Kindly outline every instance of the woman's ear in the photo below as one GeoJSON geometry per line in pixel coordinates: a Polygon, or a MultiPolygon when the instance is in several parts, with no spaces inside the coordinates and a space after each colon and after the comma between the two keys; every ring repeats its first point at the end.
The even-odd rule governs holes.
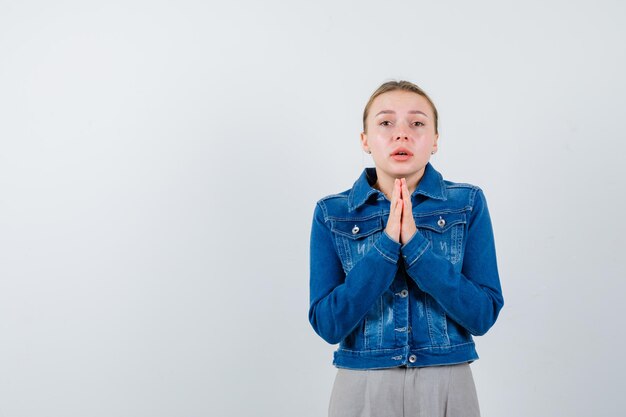
{"type": "Polygon", "coordinates": [[[367,139],[367,135],[365,132],[361,132],[360,136],[361,144],[362,148],[366,153],[371,154],[371,149],[370,151],[367,139]]]}

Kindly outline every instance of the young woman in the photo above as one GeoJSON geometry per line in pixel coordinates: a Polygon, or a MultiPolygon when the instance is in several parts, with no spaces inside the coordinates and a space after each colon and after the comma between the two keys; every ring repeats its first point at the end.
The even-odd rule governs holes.
{"type": "Polygon", "coordinates": [[[438,132],[437,109],[425,92],[409,81],[386,82],[376,90],[365,107],[361,143],[363,150],[372,156],[376,168],[366,168],[351,189],[318,200],[315,210],[311,235],[309,320],[316,333],[330,344],[339,344],[332,363],[338,368],[329,404],[329,416],[354,417],[434,416],[471,417],[480,415],[475,386],[469,364],[479,358],[471,335],[484,335],[495,322],[504,303],[497,268],[493,231],[484,192],[477,186],[445,180],[428,160],[437,150],[438,132]]]}

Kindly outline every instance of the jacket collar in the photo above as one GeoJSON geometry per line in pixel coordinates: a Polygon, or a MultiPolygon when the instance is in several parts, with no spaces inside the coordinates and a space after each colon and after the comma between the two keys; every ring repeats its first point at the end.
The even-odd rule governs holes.
{"type": "MultiPolygon", "coordinates": [[[[353,211],[365,203],[371,195],[381,192],[371,186],[375,184],[377,177],[375,168],[371,168],[365,168],[360,176],[354,184],[348,196],[348,203],[349,211],[353,211]]],[[[416,195],[421,194],[434,199],[447,200],[446,188],[441,174],[428,162],[425,168],[424,174],[420,180],[416,189],[412,194],[411,198],[414,199],[416,195]]]]}

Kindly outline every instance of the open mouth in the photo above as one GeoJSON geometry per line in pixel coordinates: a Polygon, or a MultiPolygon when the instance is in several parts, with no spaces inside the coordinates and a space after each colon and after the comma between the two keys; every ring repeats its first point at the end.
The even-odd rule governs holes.
{"type": "Polygon", "coordinates": [[[393,156],[413,156],[413,153],[408,150],[409,149],[400,148],[398,149],[397,149],[390,155],[393,156]]]}

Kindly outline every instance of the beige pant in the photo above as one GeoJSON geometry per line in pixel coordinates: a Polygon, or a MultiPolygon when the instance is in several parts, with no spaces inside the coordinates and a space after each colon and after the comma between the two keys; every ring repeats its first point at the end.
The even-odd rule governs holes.
{"type": "Polygon", "coordinates": [[[365,370],[338,369],[330,399],[329,410],[329,417],[480,417],[479,406],[473,377],[469,363],[415,368],[400,367],[387,369],[365,370]]]}

